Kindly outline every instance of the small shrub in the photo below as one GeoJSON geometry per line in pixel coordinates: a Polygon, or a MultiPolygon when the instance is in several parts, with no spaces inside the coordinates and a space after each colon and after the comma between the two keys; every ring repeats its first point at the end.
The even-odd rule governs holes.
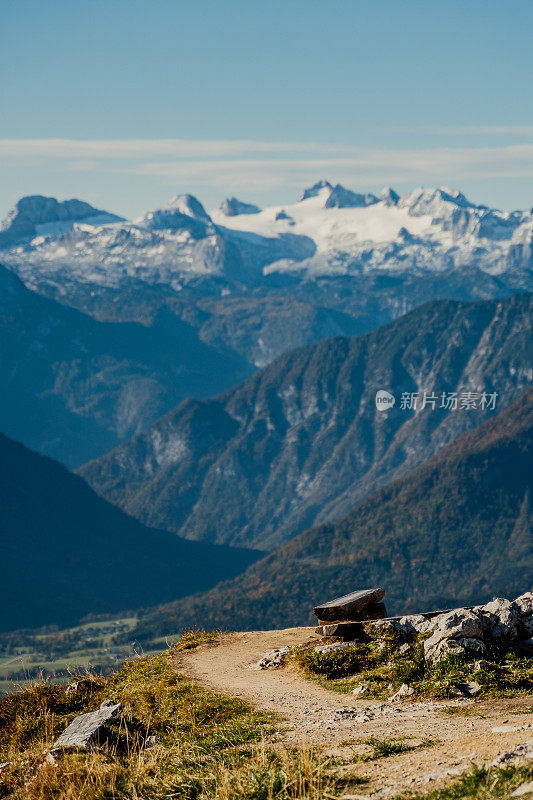
{"type": "Polygon", "coordinates": [[[293,657],[306,671],[329,679],[344,678],[358,673],[374,664],[376,660],[369,645],[358,645],[345,649],[323,653],[319,653],[312,649],[300,649],[296,651],[293,657]]]}
{"type": "Polygon", "coordinates": [[[363,760],[372,760],[387,757],[401,753],[411,751],[418,748],[415,745],[409,745],[405,740],[389,738],[381,740],[375,737],[371,737],[365,740],[365,744],[366,744],[372,747],[372,752],[370,755],[363,757],[363,760]]]}

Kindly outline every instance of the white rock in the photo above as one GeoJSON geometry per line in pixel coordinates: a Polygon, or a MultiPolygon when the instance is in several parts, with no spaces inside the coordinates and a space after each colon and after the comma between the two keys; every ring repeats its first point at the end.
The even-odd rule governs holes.
{"type": "Polygon", "coordinates": [[[451,653],[462,654],[466,649],[462,642],[480,639],[483,634],[483,625],[479,615],[469,610],[460,608],[435,617],[430,622],[433,633],[431,637],[424,642],[424,650],[426,661],[430,663],[435,663],[441,660],[451,653]]]}
{"type": "Polygon", "coordinates": [[[457,640],[439,635],[439,633],[437,633],[424,642],[424,653],[426,661],[431,664],[436,663],[451,654],[461,655],[465,653],[465,650],[457,640]]]}
{"type": "Polygon", "coordinates": [[[510,797],[520,797],[528,795],[533,795],[533,781],[529,781],[526,783],[524,783],[514,791],[511,793],[510,797]]]}
{"type": "Polygon", "coordinates": [[[50,751],[51,756],[65,749],[74,748],[89,750],[95,749],[100,731],[117,720],[122,708],[120,703],[115,704],[111,701],[104,701],[98,710],[86,713],[75,718],[55,742],[50,751]]]}
{"type": "Polygon", "coordinates": [[[410,615],[402,617],[399,621],[395,622],[394,625],[396,627],[406,634],[415,635],[424,632],[429,629],[427,625],[431,622],[422,615],[418,615],[410,615]]]}
{"type": "Polygon", "coordinates": [[[470,610],[462,608],[459,608],[439,615],[429,620],[427,630],[441,633],[445,636],[458,638],[459,636],[477,638],[481,636],[483,632],[481,620],[477,614],[470,610]]]}
{"type": "Polygon", "coordinates": [[[410,696],[414,694],[414,689],[404,682],[400,687],[388,700],[393,701],[399,700],[404,697],[410,696]]]}
{"type": "Polygon", "coordinates": [[[290,645],[285,647],[270,651],[257,662],[254,666],[254,668],[263,670],[266,669],[276,668],[282,665],[285,659],[285,656],[293,649],[290,645]]]}
{"type": "Polygon", "coordinates": [[[515,600],[513,604],[518,608],[521,615],[523,616],[532,615],[533,613],[533,592],[526,592],[515,600]]]}
{"type": "Polygon", "coordinates": [[[507,733],[516,732],[522,729],[518,726],[505,725],[500,726],[492,727],[492,733],[507,733]]]}
{"type": "Polygon", "coordinates": [[[495,638],[505,638],[512,639],[516,638],[518,622],[520,617],[520,610],[514,603],[504,598],[497,598],[482,607],[482,614],[488,613],[496,616],[498,620],[492,630],[492,636],[495,638]]]}

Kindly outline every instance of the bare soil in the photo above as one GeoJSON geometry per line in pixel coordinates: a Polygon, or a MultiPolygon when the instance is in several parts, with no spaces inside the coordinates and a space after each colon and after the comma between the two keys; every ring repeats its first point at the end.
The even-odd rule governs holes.
{"type": "Polygon", "coordinates": [[[380,739],[406,737],[407,744],[418,745],[428,739],[436,743],[416,750],[368,762],[358,762],[341,767],[340,771],[369,779],[369,783],[361,788],[361,796],[388,797],[408,789],[413,791],[428,790],[469,769],[472,763],[489,763],[499,755],[513,750],[516,746],[533,740],[533,714],[527,712],[533,705],[533,696],[483,701],[420,701],[384,702],[364,700],[350,694],[342,695],[318,686],[291,667],[264,670],[253,667],[269,651],[288,645],[299,645],[318,639],[312,628],[291,628],[286,630],[224,634],[216,642],[176,654],[176,664],[180,671],[206,688],[249,701],[256,708],[277,714],[283,719],[280,737],[284,743],[306,746],[324,746],[328,752],[347,760],[369,751],[362,741],[372,736],[380,739]],[[456,707],[460,714],[445,714],[442,709],[456,707]],[[504,726],[509,730],[493,733],[492,728],[504,726]]]}

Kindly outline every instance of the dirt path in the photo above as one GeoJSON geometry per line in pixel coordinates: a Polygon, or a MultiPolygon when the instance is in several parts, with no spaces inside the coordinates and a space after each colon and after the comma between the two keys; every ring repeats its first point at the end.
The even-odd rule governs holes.
{"type": "Polygon", "coordinates": [[[410,737],[410,745],[429,739],[437,743],[418,750],[370,762],[351,765],[345,769],[371,780],[362,794],[374,797],[386,797],[407,789],[431,788],[476,763],[490,762],[500,754],[513,750],[517,745],[533,741],[533,714],[527,712],[533,705],[533,697],[485,702],[462,701],[385,703],[354,698],[351,694],[341,695],[320,687],[288,668],[265,670],[253,669],[257,661],[269,651],[288,645],[299,645],[316,638],[312,628],[292,628],[278,631],[240,633],[224,635],[217,642],[179,653],[177,659],[178,670],[208,688],[250,701],[256,708],[276,713],[285,718],[282,736],[284,742],[327,746],[328,750],[346,758],[363,751],[361,740],[374,736],[379,738],[410,737]],[[463,713],[451,715],[443,713],[443,708],[459,707],[463,713]],[[493,732],[494,727],[507,727],[503,732],[493,732]]]}

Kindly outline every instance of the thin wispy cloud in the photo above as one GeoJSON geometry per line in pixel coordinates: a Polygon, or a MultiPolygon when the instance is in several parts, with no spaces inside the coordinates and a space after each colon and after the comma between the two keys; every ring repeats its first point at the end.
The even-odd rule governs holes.
{"type": "Polygon", "coordinates": [[[494,135],[498,136],[502,135],[511,136],[533,136],[533,126],[456,126],[454,127],[436,127],[424,129],[425,133],[444,135],[473,135],[490,136],[494,135]]]}
{"type": "Polygon", "coordinates": [[[269,158],[196,159],[177,161],[142,161],[132,164],[114,164],[112,171],[155,176],[167,182],[176,181],[215,186],[226,185],[252,186],[299,185],[304,181],[324,176],[334,180],[355,180],[371,183],[378,181],[433,181],[445,178],[484,177],[533,177],[533,144],[491,148],[442,148],[406,149],[356,148],[352,156],[332,156],[269,158]]]}
{"type": "Polygon", "coordinates": [[[292,191],[322,178],[356,187],[394,184],[464,186],[464,180],[533,179],[533,143],[469,147],[363,147],[351,145],[286,141],[151,139],[131,139],[83,140],[55,138],[51,139],[0,139],[0,163],[45,169],[58,176],[91,173],[91,177],[117,175],[146,177],[153,185],[181,187],[184,192],[196,186],[217,192],[276,193],[284,189],[292,191]]]}
{"type": "Polygon", "coordinates": [[[341,145],[286,141],[222,140],[148,139],[79,140],[60,138],[52,139],[0,139],[0,156],[20,157],[73,158],[131,159],[165,157],[185,158],[190,157],[215,157],[244,155],[250,153],[311,152],[334,153],[355,152],[357,148],[341,145]]]}

